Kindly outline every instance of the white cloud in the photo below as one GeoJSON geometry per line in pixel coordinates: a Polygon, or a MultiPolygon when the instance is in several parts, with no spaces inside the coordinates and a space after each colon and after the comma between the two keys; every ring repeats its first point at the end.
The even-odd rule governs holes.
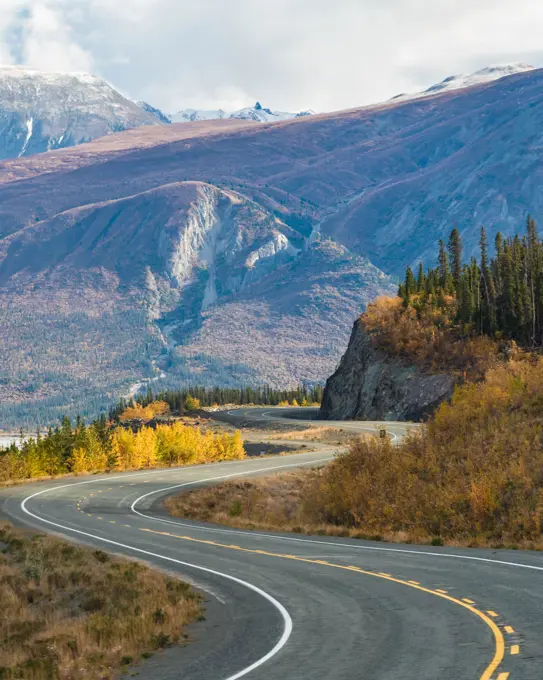
{"type": "MultiPolygon", "coordinates": [[[[23,52],[26,63],[35,67],[94,71],[136,98],[142,98],[169,111],[191,106],[233,109],[259,101],[266,105],[286,110],[309,108],[329,110],[360,105],[382,100],[403,91],[416,91],[452,73],[469,72],[490,64],[526,61],[543,66],[543,50],[540,37],[543,31],[543,3],[539,0],[476,0],[335,0],[189,0],[2,0],[1,33],[20,8],[27,8],[29,18],[23,21],[23,52]]],[[[0,59],[11,52],[0,41],[0,59]]]]}
{"type": "Polygon", "coordinates": [[[93,55],[79,45],[72,29],[67,20],[71,17],[65,13],[63,5],[55,0],[32,2],[28,17],[24,22],[24,61],[30,65],[46,70],[93,71],[95,66],[93,55]]]}

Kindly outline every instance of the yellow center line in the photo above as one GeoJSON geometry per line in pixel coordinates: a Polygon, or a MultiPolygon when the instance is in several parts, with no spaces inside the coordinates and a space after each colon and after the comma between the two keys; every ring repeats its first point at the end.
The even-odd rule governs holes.
{"type": "MultiPolygon", "coordinates": [[[[416,583],[396,578],[383,572],[378,573],[356,568],[358,573],[397,583],[444,599],[463,607],[484,621],[493,633],[495,641],[495,650],[493,658],[481,676],[479,680],[492,680],[494,673],[504,659],[505,651],[505,640],[500,629],[492,619],[485,613],[472,606],[474,602],[465,598],[460,600],[440,591],[430,589],[416,583]]],[[[172,534],[168,532],[160,532],[145,528],[139,529],[145,532],[179,539],[197,543],[211,545],[227,549],[234,549],[249,553],[269,556],[284,559],[291,559],[307,563],[324,565],[329,567],[353,571],[353,567],[344,565],[330,563],[325,561],[268,552],[197,539],[191,537],[172,534]]],[[[510,654],[518,654],[518,645],[512,645],[510,654]]],[[[506,676],[501,680],[506,680],[506,676]]]]}
{"type": "Polygon", "coordinates": [[[493,618],[497,618],[499,615],[499,614],[491,610],[488,610],[487,613],[489,615],[493,617],[493,618]]]}
{"type": "Polygon", "coordinates": [[[504,627],[505,632],[509,634],[511,634],[515,632],[512,626],[508,625],[504,627]]]}
{"type": "Polygon", "coordinates": [[[409,580],[408,583],[415,585],[420,585],[420,582],[412,580],[409,580]]]}
{"type": "Polygon", "coordinates": [[[512,645],[510,651],[511,655],[515,655],[519,654],[520,648],[518,644],[516,645],[512,645]]]}
{"type": "Polygon", "coordinates": [[[447,590],[441,589],[436,589],[436,592],[443,594],[447,594],[448,592],[447,590]]]}
{"type": "Polygon", "coordinates": [[[509,677],[510,673],[508,672],[503,672],[499,674],[497,680],[507,680],[509,677]]]}

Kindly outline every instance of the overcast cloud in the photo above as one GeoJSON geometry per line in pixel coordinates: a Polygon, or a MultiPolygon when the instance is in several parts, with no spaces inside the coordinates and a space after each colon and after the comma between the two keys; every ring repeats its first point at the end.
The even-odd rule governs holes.
{"type": "Polygon", "coordinates": [[[296,111],[307,108],[328,111],[381,101],[401,92],[417,91],[454,73],[471,72],[485,66],[523,61],[543,67],[543,0],[317,0],[0,0],[0,64],[20,63],[45,70],[89,71],[104,78],[133,99],[144,99],[170,113],[186,107],[237,109],[257,101],[276,109],[296,111]]]}

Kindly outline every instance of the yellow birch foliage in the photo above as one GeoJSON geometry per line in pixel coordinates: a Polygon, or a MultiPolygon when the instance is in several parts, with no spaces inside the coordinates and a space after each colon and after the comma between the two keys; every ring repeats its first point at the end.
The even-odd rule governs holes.
{"type": "Polygon", "coordinates": [[[21,449],[14,447],[0,453],[0,481],[18,480],[69,473],[81,474],[105,471],[109,469],[124,470],[186,465],[244,458],[245,454],[241,432],[216,434],[179,422],[159,425],[155,429],[145,425],[135,432],[127,428],[103,429],[94,425],[87,427],[79,424],[76,430],[69,435],[68,424],[62,430],[58,429],[37,441],[31,439],[25,442],[21,449]],[[70,436],[73,448],[66,457],[66,440],[70,436]]]}
{"type": "Polygon", "coordinates": [[[169,413],[170,409],[169,405],[165,402],[161,401],[155,401],[144,407],[137,403],[132,406],[126,408],[120,416],[120,420],[124,422],[124,421],[137,419],[147,421],[151,420],[155,417],[169,413]]]}

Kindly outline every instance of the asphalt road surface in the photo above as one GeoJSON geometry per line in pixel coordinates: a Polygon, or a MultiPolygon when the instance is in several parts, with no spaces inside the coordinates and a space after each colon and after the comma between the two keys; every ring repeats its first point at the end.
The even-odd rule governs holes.
{"type": "MultiPolygon", "coordinates": [[[[216,483],[223,479],[277,472],[294,467],[326,463],[334,454],[322,451],[275,458],[261,458],[193,467],[98,476],[23,486],[0,492],[3,513],[16,521],[97,547],[142,560],[190,581],[206,593],[207,620],[190,628],[192,643],[185,648],[165,651],[139,668],[139,677],[157,680],[235,680],[244,676],[260,680],[400,680],[470,679],[477,680],[541,680],[543,676],[543,556],[537,553],[412,546],[320,537],[245,532],[170,518],[161,508],[161,500],[185,487],[216,483]]],[[[387,424],[387,428],[398,437],[405,431],[405,424],[387,424]]],[[[351,424],[376,431],[375,424],[351,424]]],[[[279,417],[260,410],[258,418],[279,417]]],[[[241,417],[257,417],[256,411],[241,417]]]]}

